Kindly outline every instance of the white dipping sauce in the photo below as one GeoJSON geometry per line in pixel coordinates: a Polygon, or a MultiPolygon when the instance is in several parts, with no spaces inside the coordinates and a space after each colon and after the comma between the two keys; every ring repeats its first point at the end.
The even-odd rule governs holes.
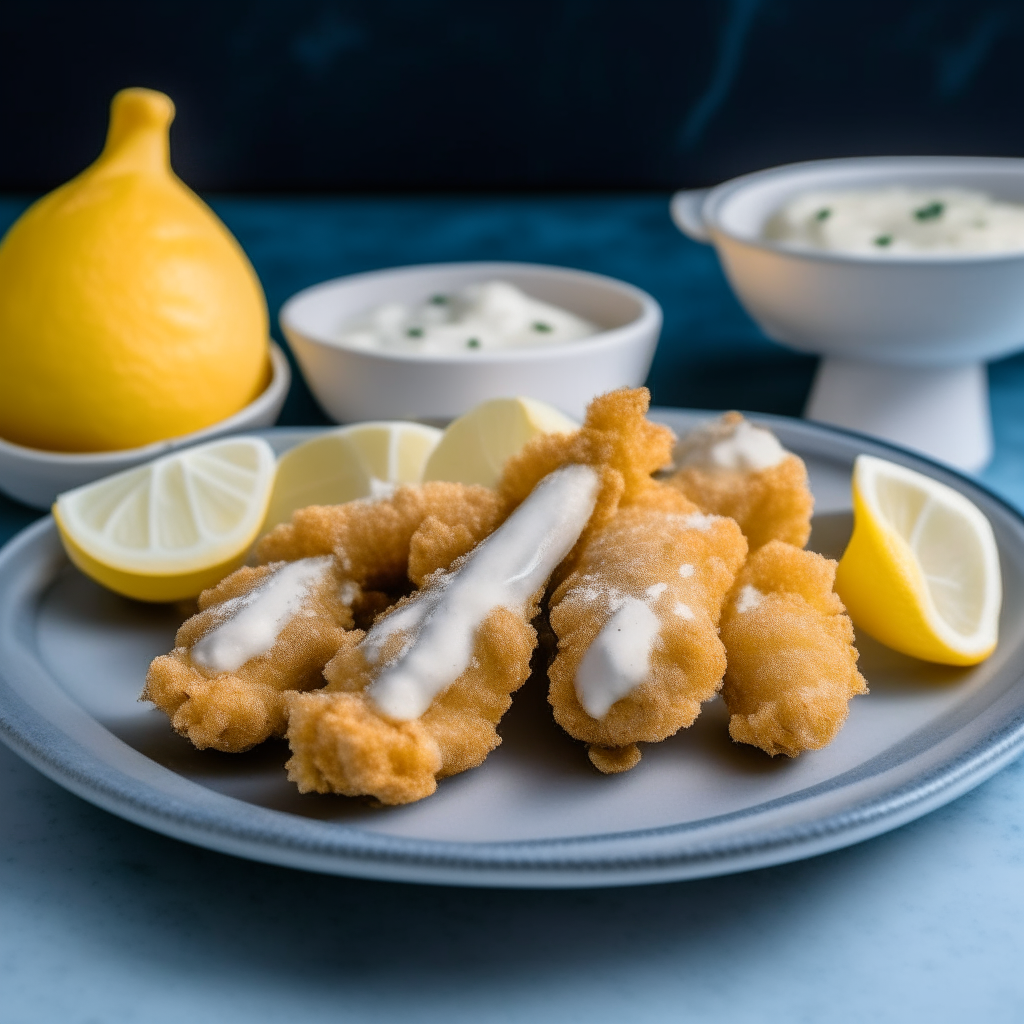
{"type": "Polygon", "coordinates": [[[400,655],[381,672],[366,691],[380,710],[394,720],[410,720],[422,716],[433,700],[470,667],[477,630],[490,613],[501,606],[519,614],[577,542],[594,509],[600,480],[593,467],[571,464],[549,474],[499,528],[472,551],[456,572],[445,574],[406,606],[376,622],[360,645],[367,662],[373,667],[380,661],[386,641],[397,633],[409,636],[400,655]]]}
{"type": "Polygon", "coordinates": [[[690,432],[678,442],[674,455],[677,468],[694,467],[704,469],[726,469],[746,472],[763,470],[781,463],[789,454],[770,431],[756,426],[745,420],[730,424],[724,417],[712,421],[690,432]]]}
{"type": "Polygon", "coordinates": [[[500,280],[472,285],[454,294],[437,294],[415,306],[393,303],[374,308],[358,320],[345,325],[337,339],[348,346],[364,349],[427,353],[447,353],[483,350],[538,347],[575,341],[599,333],[597,326],[565,310],[530,297],[512,284],[500,280]]]}
{"type": "Polygon", "coordinates": [[[892,255],[949,256],[972,254],[1024,252],[1024,205],[997,201],[983,193],[951,188],[927,190],[893,186],[861,191],[814,192],[800,195],[774,214],[765,227],[764,238],[801,248],[883,257],[892,255]]]}
{"type": "Polygon", "coordinates": [[[266,653],[273,647],[282,631],[300,610],[311,588],[322,579],[331,564],[332,556],[320,556],[284,564],[248,593],[226,601],[214,610],[224,618],[192,647],[191,656],[193,663],[213,673],[234,672],[251,659],[266,653]]]}

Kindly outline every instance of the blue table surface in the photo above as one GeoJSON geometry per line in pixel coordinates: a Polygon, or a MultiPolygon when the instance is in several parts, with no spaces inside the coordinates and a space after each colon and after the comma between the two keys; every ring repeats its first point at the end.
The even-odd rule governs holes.
{"type": "MultiPolygon", "coordinates": [[[[1017,762],[971,793],[917,822],[858,846],[803,862],[724,878],[630,889],[538,893],[423,887],[326,877],[257,864],[194,848],[129,824],[69,795],[0,746],[0,1022],[343,1021],[661,1021],[1014,1022],[1024,1019],[1024,763],[1017,762]]],[[[464,259],[513,259],[581,267],[626,279],[650,291],[665,308],[665,329],[649,382],[656,403],[800,414],[815,361],[768,343],[732,298],[712,251],[681,238],[667,219],[667,195],[574,197],[214,199],[213,204],[249,254],[266,288],[272,316],[293,291],[326,278],[389,265],[464,259]]],[[[997,455],[982,479],[1024,509],[1024,355],[990,368],[997,455]]],[[[281,418],[286,425],[326,422],[298,379],[281,418]]],[[[0,542],[38,514],[0,498],[0,542]]],[[[0,230],[15,219],[28,201],[0,197],[0,230]]]]}

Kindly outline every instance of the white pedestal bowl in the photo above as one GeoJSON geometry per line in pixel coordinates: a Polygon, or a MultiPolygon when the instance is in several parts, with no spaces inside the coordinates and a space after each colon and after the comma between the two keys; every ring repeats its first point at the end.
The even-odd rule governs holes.
{"type": "Polygon", "coordinates": [[[969,471],[981,469],[992,456],[992,436],[985,363],[1024,348],[1024,255],[904,256],[865,256],[791,248],[763,238],[764,225],[771,215],[796,195],[817,190],[867,189],[897,184],[915,188],[958,187],[981,191],[1002,200],[1024,203],[1024,159],[914,157],[825,160],[779,167],[736,178],[712,189],[683,191],[672,197],[671,212],[676,225],[690,238],[713,244],[738,300],[769,337],[796,349],[823,356],[805,411],[808,418],[881,437],[969,471]]]}

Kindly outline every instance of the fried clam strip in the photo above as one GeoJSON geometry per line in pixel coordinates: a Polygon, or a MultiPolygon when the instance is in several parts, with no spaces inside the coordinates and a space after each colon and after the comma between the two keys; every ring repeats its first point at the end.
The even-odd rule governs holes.
{"type": "Polygon", "coordinates": [[[407,590],[410,578],[415,582],[469,550],[501,524],[509,505],[493,490],[477,485],[431,481],[423,485],[399,487],[388,500],[356,501],[334,506],[312,506],[295,511],[290,522],[278,525],[257,543],[256,554],[261,561],[288,560],[335,553],[348,577],[367,590],[386,592],[407,590]]]}
{"type": "Polygon", "coordinates": [[[769,754],[783,753],[792,757],[804,750],[821,749],[835,738],[847,717],[849,699],[868,690],[864,679],[858,670],[853,626],[833,588],[837,562],[774,540],[753,554],[739,576],[723,610],[721,633],[729,661],[722,693],[731,716],[729,730],[734,741],[755,745],[769,754]]]}
{"type": "Polygon", "coordinates": [[[211,747],[228,752],[241,752],[285,730],[286,720],[283,692],[322,686],[322,668],[342,643],[353,622],[351,607],[360,597],[360,587],[346,578],[334,556],[328,555],[238,570],[199,597],[200,612],[185,622],[176,635],[174,651],[151,662],[141,699],[152,701],[171,718],[173,727],[200,749],[211,747]]]}
{"type": "Polygon", "coordinates": [[[746,557],[747,543],[733,519],[705,515],[677,491],[666,488],[656,504],[624,507],[589,540],[576,567],[553,595],[550,620],[558,641],[558,653],[549,669],[549,698],[556,720],[570,735],[589,744],[588,755],[595,766],[607,774],[635,767],[641,757],[637,742],[657,742],[692,724],[703,702],[717,694],[725,668],[725,652],[717,631],[722,603],[746,557]]]}
{"type": "Polygon", "coordinates": [[[809,488],[806,467],[800,457],[786,451],[770,431],[753,425],[736,412],[730,412],[682,437],[676,448],[675,458],[678,469],[666,482],[680,490],[704,512],[731,517],[739,523],[753,551],[772,540],[779,540],[802,548],[810,537],[813,497],[809,488]]]}
{"type": "Polygon", "coordinates": [[[602,488],[601,474],[592,467],[578,464],[561,467],[545,477],[500,528],[450,568],[431,575],[420,590],[377,619],[368,634],[353,632],[323,672],[329,681],[324,691],[288,695],[289,776],[301,790],[372,796],[386,804],[409,803],[434,793],[438,779],[476,766],[501,742],[495,727],[511,702],[510,696],[527,678],[537,634],[531,625],[549,577],[575,545],[592,514],[602,488]]]}

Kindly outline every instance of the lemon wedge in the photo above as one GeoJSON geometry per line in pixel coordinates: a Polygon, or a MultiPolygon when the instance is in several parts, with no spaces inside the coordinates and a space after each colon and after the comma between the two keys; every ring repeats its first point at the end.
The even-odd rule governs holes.
{"type": "Polygon", "coordinates": [[[495,399],[482,403],[451,423],[427,463],[423,475],[425,481],[438,480],[494,486],[500,477],[505,462],[536,435],[546,433],[572,433],[579,425],[555,408],[538,400],[523,397],[495,399]]]}
{"type": "Polygon", "coordinates": [[[985,659],[996,648],[1002,592],[999,558],[992,528],[984,514],[962,494],[915,471],[863,454],[856,459],[853,476],[854,528],[852,538],[839,564],[835,588],[857,626],[891,648],[927,661],[956,665],[973,665],[985,659]]]}
{"type": "Polygon", "coordinates": [[[52,509],[68,557],[81,571],[114,592],[145,601],[162,602],[193,597],[235,569],[242,562],[263,521],[274,480],[275,456],[267,442],[253,438],[222,439],[165,456],[145,465],[61,494],[52,509]]]}
{"type": "Polygon", "coordinates": [[[442,437],[441,430],[416,423],[395,421],[361,423],[331,431],[301,444],[284,454],[279,461],[276,480],[264,525],[264,530],[286,521],[296,509],[312,505],[338,504],[361,498],[387,496],[396,484],[420,483],[425,462],[442,437]]]}

